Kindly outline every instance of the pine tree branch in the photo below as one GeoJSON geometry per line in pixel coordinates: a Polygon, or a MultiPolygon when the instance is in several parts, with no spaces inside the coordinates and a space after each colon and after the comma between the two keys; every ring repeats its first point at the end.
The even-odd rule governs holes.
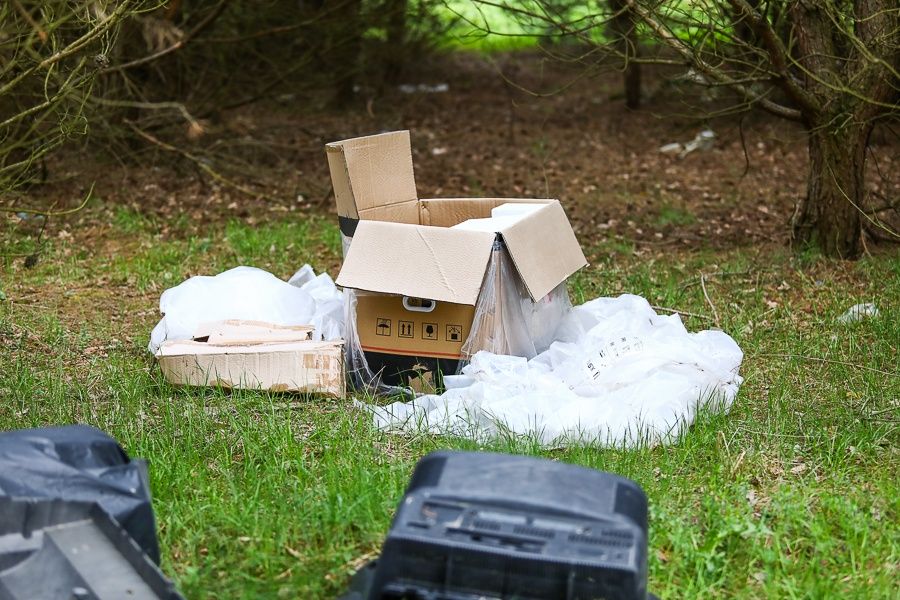
{"type": "Polygon", "coordinates": [[[823,108],[813,97],[800,87],[790,72],[789,68],[791,60],[782,42],[767,20],[744,0],[728,0],[729,4],[742,16],[764,44],[768,57],[778,76],[777,83],[791,99],[801,106],[801,110],[810,114],[819,114],[823,108]]]}
{"type": "Polygon", "coordinates": [[[116,8],[116,10],[102,20],[91,30],[64,48],[29,68],[22,70],[17,76],[0,87],[0,98],[5,95],[36,71],[47,68],[60,61],[74,54],[105,33],[120,20],[132,4],[132,0],[123,0],[116,8]]]}
{"type": "Polygon", "coordinates": [[[202,21],[182,38],[170,46],[150,55],[121,64],[108,67],[102,70],[101,73],[107,73],[121,71],[155,61],[176,51],[182,48],[214,22],[227,6],[231,0],[221,0],[211,13],[206,16],[202,21]]]}
{"type": "Polygon", "coordinates": [[[804,121],[803,115],[800,110],[785,106],[767,99],[763,94],[758,94],[741,84],[736,82],[733,78],[707,62],[690,46],[662,25],[649,10],[642,6],[635,0],[626,0],[629,7],[652,31],[663,42],[678,53],[692,66],[704,75],[715,81],[727,85],[745,97],[749,102],[757,104],[766,111],[786,119],[796,121],[804,121]]]}

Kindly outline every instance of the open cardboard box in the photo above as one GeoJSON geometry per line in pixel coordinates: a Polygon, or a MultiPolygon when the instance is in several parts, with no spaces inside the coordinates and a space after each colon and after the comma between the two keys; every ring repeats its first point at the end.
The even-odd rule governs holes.
{"type": "Polygon", "coordinates": [[[203,324],[199,327],[192,340],[165,341],[155,355],[166,380],[177,385],[202,386],[219,386],[228,388],[257,389],[279,392],[299,392],[341,397],[346,393],[341,341],[314,341],[310,339],[313,328],[309,326],[282,326],[254,321],[229,320],[203,324]]]}
{"type": "MultiPolygon", "coordinates": [[[[473,321],[480,295],[488,284],[499,293],[512,289],[538,303],[576,271],[587,263],[561,205],[557,200],[488,198],[419,199],[415,185],[409,131],[401,131],[329,143],[326,147],[342,234],[352,239],[336,283],[356,291],[355,325],[356,337],[373,373],[382,368],[417,372],[419,364],[451,374],[459,362],[483,347],[498,352],[515,351],[492,344],[490,337],[497,337],[497,327],[518,326],[497,312],[502,304],[497,297],[492,306],[480,307],[492,314],[481,320],[471,340],[473,321]],[[497,231],[452,228],[468,219],[489,218],[493,208],[510,203],[541,204],[540,208],[521,218],[498,227],[497,231]],[[513,264],[514,287],[486,277],[489,265],[498,252],[507,253],[513,264]]],[[[392,379],[382,374],[385,383],[407,385],[403,373],[392,379]]],[[[501,277],[501,270],[494,270],[493,278],[501,277]]]]}

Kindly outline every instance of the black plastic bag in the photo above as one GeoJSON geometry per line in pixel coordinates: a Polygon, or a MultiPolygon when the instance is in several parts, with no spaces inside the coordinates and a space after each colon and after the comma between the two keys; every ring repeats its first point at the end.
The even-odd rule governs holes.
{"type": "Polygon", "coordinates": [[[159,564],[159,551],[146,464],[143,460],[131,459],[113,438],[93,427],[82,425],[0,432],[0,496],[32,498],[45,498],[95,502],[122,526],[152,561],[159,564]]]}
{"type": "Polygon", "coordinates": [[[127,533],[97,503],[68,500],[0,497],[0,600],[184,600],[175,587],[127,533]]]}

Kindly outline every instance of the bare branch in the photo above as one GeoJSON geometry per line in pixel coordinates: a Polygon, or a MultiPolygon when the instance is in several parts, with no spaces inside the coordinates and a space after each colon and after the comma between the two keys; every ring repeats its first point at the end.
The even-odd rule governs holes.
{"type": "Polygon", "coordinates": [[[816,113],[821,112],[821,107],[815,99],[799,86],[789,71],[789,56],[781,41],[767,20],[755,10],[744,0],[728,0],[738,13],[744,17],[750,26],[763,42],[767,50],[770,61],[778,75],[777,82],[788,95],[807,112],[816,113]]]}
{"type": "Polygon", "coordinates": [[[847,202],[848,202],[874,226],[884,231],[893,238],[900,240],[900,233],[897,233],[880,222],[875,220],[872,215],[863,210],[846,192],[842,187],[838,179],[830,165],[828,165],[827,168],[836,188],[847,202]]]}
{"type": "Polygon", "coordinates": [[[175,52],[183,47],[215,21],[227,6],[231,0],[221,0],[217,6],[195,27],[181,39],[170,46],[150,55],[121,64],[108,67],[102,70],[101,73],[107,73],[124,70],[149,63],[175,52]]]}
{"type": "Polygon", "coordinates": [[[688,45],[657,21],[649,11],[634,0],[626,0],[629,6],[653,32],[656,36],[681,55],[687,62],[705,75],[717,81],[732,87],[751,102],[758,103],[760,107],[778,116],[795,121],[803,121],[803,116],[801,111],[774,102],[738,83],[730,76],[704,60],[688,45]]]}
{"type": "Polygon", "coordinates": [[[81,211],[88,203],[91,200],[94,187],[93,183],[82,201],[78,206],[73,208],[59,211],[27,208],[19,207],[0,207],[0,211],[4,212],[32,214],[47,217],[53,217],[69,215],[81,211]]]}
{"type": "Polygon", "coordinates": [[[5,95],[36,71],[45,69],[74,54],[105,33],[119,21],[132,4],[132,0],[122,0],[114,11],[103,19],[91,30],[64,48],[29,68],[22,70],[17,76],[0,87],[0,97],[5,95]]]}
{"type": "Polygon", "coordinates": [[[313,17],[309,19],[288,25],[278,26],[244,35],[237,36],[217,37],[207,37],[197,41],[196,43],[238,43],[272,36],[295,31],[301,28],[314,24],[346,7],[350,4],[349,0],[343,2],[329,6],[330,7],[319,12],[313,17]]]}
{"type": "Polygon", "coordinates": [[[707,303],[711,309],[716,327],[721,327],[719,316],[717,311],[714,305],[711,300],[706,287],[704,274],[701,271],[700,278],[700,282],[704,297],[707,303]]]}
{"type": "Polygon", "coordinates": [[[46,43],[48,40],[48,34],[23,6],[19,0],[11,0],[11,3],[24,19],[33,29],[42,43],[46,43]]]}
{"type": "Polygon", "coordinates": [[[225,177],[214,169],[201,158],[187,151],[162,141],[151,134],[139,128],[133,122],[127,122],[130,128],[138,135],[149,142],[167,151],[176,153],[191,161],[195,164],[202,170],[218,181],[243,193],[255,198],[266,195],[257,193],[225,177]]]}

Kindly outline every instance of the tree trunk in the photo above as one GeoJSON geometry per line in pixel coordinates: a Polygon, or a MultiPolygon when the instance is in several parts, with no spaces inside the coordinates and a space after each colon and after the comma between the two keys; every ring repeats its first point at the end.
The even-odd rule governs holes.
{"type": "MultiPolygon", "coordinates": [[[[624,78],[625,103],[628,108],[633,109],[639,108],[641,103],[641,73],[640,64],[630,60],[625,67],[624,78]]],[[[636,47],[635,45],[635,57],[637,56],[636,47]]]]}
{"type": "Polygon", "coordinates": [[[639,49],[637,31],[631,11],[627,9],[626,0],[609,0],[610,7],[615,15],[610,24],[616,50],[624,56],[623,73],[623,81],[626,107],[633,109],[639,108],[641,99],[641,73],[640,64],[631,59],[639,57],[639,49]]]}
{"type": "Polygon", "coordinates": [[[861,211],[864,206],[865,190],[864,181],[867,139],[870,127],[854,130],[837,132],[813,128],[809,135],[809,162],[807,195],[798,203],[792,221],[794,248],[817,246],[828,256],[849,259],[859,256],[861,232],[861,211]]]}
{"type": "Polygon", "coordinates": [[[386,54],[384,62],[385,76],[385,81],[391,84],[399,82],[402,75],[405,61],[408,57],[406,45],[407,31],[407,18],[408,0],[391,0],[388,4],[387,43],[386,54]]]}
{"type": "Polygon", "coordinates": [[[360,17],[362,0],[326,0],[320,4],[323,11],[328,11],[339,4],[341,8],[331,15],[325,23],[319,24],[326,26],[329,39],[325,49],[325,61],[334,78],[334,103],[341,107],[349,106],[355,99],[355,86],[359,75],[363,28],[360,17]]]}

